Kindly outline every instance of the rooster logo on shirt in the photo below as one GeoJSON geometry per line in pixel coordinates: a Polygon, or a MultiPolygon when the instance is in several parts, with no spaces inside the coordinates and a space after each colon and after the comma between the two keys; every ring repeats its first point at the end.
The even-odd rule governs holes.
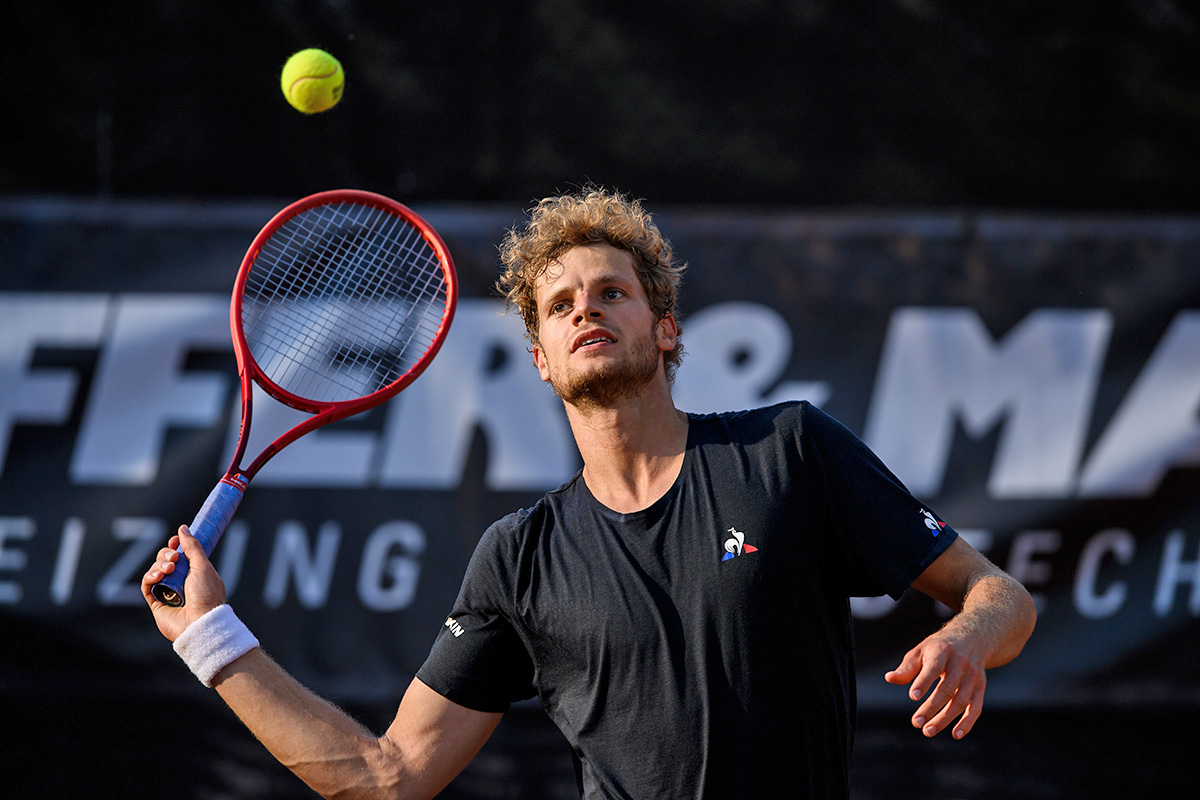
{"type": "Polygon", "coordinates": [[[724,546],[725,553],[722,558],[722,562],[747,553],[757,552],[758,548],[752,545],[745,544],[745,534],[732,527],[728,531],[732,534],[730,538],[725,541],[724,546]]]}

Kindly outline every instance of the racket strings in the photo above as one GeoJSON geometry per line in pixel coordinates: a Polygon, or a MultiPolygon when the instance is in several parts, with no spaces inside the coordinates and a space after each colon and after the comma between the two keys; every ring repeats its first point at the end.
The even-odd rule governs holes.
{"type": "Polygon", "coordinates": [[[394,212],[365,205],[345,202],[313,207],[285,222],[262,246],[246,279],[242,307],[243,328],[252,356],[267,377],[286,392],[317,402],[345,401],[371,394],[399,380],[419,362],[438,336],[446,314],[448,286],[443,264],[420,230],[394,212]]]}
{"type": "MultiPolygon", "coordinates": [[[[315,287],[317,294],[335,297],[349,297],[351,281],[359,281],[357,292],[359,296],[377,300],[382,297],[396,294],[389,282],[389,275],[377,267],[392,260],[389,254],[373,246],[370,239],[356,254],[352,235],[348,237],[343,229],[323,243],[329,260],[347,264],[357,263],[359,268],[332,273],[333,281],[326,264],[319,260],[317,269],[310,269],[310,274],[321,278],[326,285],[317,280],[315,287]]],[[[374,323],[376,329],[363,331],[355,338],[370,343],[369,349],[364,350],[360,343],[357,358],[347,358],[347,348],[342,346],[334,363],[343,366],[357,362],[361,365],[373,364],[372,374],[378,376],[387,374],[387,368],[381,363],[382,353],[394,348],[381,348],[382,343],[394,340],[394,330],[378,330],[380,315],[363,314],[361,309],[355,308],[357,325],[361,329],[364,322],[374,323]]],[[[318,321],[317,334],[329,334],[329,327],[346,328],[347,322],[345,315],[324,314],[318,321]]],[[[395,240],[395,232],[382,229],[383,241],[395,240]]],[[[299,394],[313,394],[310,385],[296,387],[299,394]]],[[[386,317],[391,320],[395,316],[389,307],[386,317]]],[[[414,231],[409,231],[408,241],[418,234],[414,231]]],[[[310,369],[309,377],[314,380],[318,375],[310,369]]],[[[394,227],[398,222],[391,219],[389,227],[394,227]]],[[[404,249],[412,250],[405,242],[404,249]]]]}

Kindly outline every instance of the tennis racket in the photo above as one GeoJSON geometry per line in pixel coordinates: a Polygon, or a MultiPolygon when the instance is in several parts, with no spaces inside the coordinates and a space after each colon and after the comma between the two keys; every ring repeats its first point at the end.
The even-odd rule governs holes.
{"type": "MultiPolygon", "coordinates": [[[[276,454],[298,438],[322,426],[375,407],[404,389],[430,364],[447,335],[457,303],[457,279],[450,254],[436,231],[412,210],[388,198],[354,189],[317,193],[293,203],[274,216],[253,241],[240,267],[232,294],[230,324],[240,381],[242,413],[237,447],[230,466],[201,507],[189,529],[209,555],[232,518],[252,477],[276,454]],[[251,421],[254,383],[279,402],[312,414],[276,439],[243,468],[251,421]]],[[[151,589],[156,598],[169,606],[183,606],[188,563],[182,552],[174,570],[151,589]]]]}

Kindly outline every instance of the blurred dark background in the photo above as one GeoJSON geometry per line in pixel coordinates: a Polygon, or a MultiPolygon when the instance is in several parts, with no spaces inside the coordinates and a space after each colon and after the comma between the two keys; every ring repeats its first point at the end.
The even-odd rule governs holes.
{"type": "Polygon", "coordinates": [[[1200,9],[1174,0],[968,4],[936,0],[585,1],[392,3],[140,0],[90,5],[49,0],[10,8],[3,58],[7,77],[0,193],[215,198],[294,195],[348,185],[419,201],[522,202],[588,180],[619,187],[657,203],[1016,208],[1046,210],[1193,211],[1200,208],[1200,71],[1194,68],[1200,35],[1200,9]],[[283,102],[277,74],[290,52],[309,46],[325,47],[341,61],[347,73],[345,100],[332,111],[306,118],[283,102]]]}

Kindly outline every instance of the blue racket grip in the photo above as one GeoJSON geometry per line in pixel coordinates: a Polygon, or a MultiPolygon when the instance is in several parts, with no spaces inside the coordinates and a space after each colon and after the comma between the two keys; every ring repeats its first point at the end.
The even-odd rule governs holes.
{"type": "MultiPolygon", "coordinates": [[[[239,482],[240,476],[233,479],[222,479],[211,492],[189,527],[191,534],[200,541],[206,555],[210,555],[231,520],[245,492],[245,482],[239,482]]],[[[180,549],[174,571],[152,587],[152,593],[161,602],[169,606],[178,607],[185,604],[184,585],[189,569],[189,562],[180,549]]]]}

